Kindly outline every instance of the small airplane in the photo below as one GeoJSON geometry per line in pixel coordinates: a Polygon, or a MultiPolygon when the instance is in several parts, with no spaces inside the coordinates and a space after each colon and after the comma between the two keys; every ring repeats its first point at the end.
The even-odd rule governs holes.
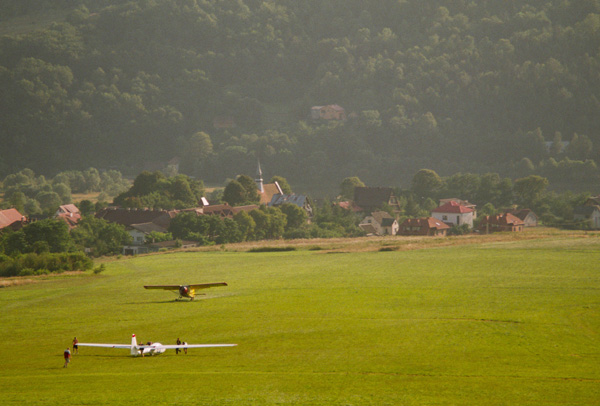
{"type": "Polygon", "coordinates": [[[164,345],[160,343],[153,343],[145,345],[144,344],[138,345],[137,342],[136,335],[133,333],[131,343],[130,345],[124,344],[114,344],[92,343],[78,343],[78,346],[96,347],[109,348],[130,349],[130,354],[133,356],[143,355],[141,356],[152,355],[156,355],[164,353],[168,349],[182,349],[197,348],[220,347],[226,347],[237,346],[237,344],[187,344],[187,343],[179,345],[164,345]]]}
{"type": "Polygon", "coordinates": [[[188,285],[147,285],[143,287],[146,289],[158,289],[174,291],[179,294],[178,300],[184,297],[189,298],[192,302],[195,298],[195,294],[196,289],[204,289],[219,286],[227,286],[227,283],[223,282],[217,283],[192,284],[188,285]]]}

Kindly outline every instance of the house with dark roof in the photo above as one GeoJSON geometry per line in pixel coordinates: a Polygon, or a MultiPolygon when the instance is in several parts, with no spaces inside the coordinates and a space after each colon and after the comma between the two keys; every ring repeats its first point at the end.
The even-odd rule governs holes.
{"type": "Polygon", "coordinates": [[[455,201],[450,201],[431,211],[433,217],[451,226],[458,226],[466,224],[471,228],[473,227],[474,209],[463,206],[455,201]]]}
{"type": "Polygon", "coordinates": [[[400,210],[398,199],[394,196],[392,188],[386,187],[355,187],[354,192],[354,205],[358,207],[363,211],[368,212],[372,212],[382,208],[386,204],[392,207],[395,212],[400,210]]]}
{"type": "Polygon", "coordinates": [[[272,199],[268,204],[269,207],[277,207],[287,203],[293,204],[299,207],[305,211],[310,219],[313,215],[313,208],[309,198],[305,195],[287,194],[275,194],[272,199]]]}
{"type": "Polygon", "coordinates": [[[370,214],[364,218],[359,225],[367,234],[382,235],[396,235],[398,231],[398,224],[397,220],[388,213],[383,211],[376,211],[370,214]]]}
{"type": "Polygon", "coordinates": [[[518,209],[514,210],[506,211],[515,216],[523,221],[525,227],[533,227],[537,226],[538,222],[538,218],[536,214],[530,209],[518,209]]]}
{"type": "Polygon", "coordinates": [[[410,218],[405,220],[399,227],[398,235],[409,236],[446,236],[447,232],[451,227],[442,221],[432,217],[427,217],[425,218],[410,218]]]}
{"type": "Polygon", "coordinates": [[[10,208],[12,209],[0,210],[0,230],[7,228],[9,228],[16,231],[22,228],[27,222],[26,217],[19,212],[14,208],[10,208]]]}
{"type": "Polygon", "coordinates": [[[583,206],[578,206],[574,208],[573,217],[575,221],[585,222],[589,223],[590,227],[594,229],[600,229],[600,205],[585,205],[583,206]]]}
{"type": "Polygon", "coordinates": [[[518,232],[523,231],[524,225],[523,221],[510,213],[501,214],[490,216],[484,216],[480,221],[478,228],[480,232],[486,234],[494,232],[518,232]]]}
{"type": "Polygon", "coordinates": [[[165,229],[169,227],[171,220],[175,217],[178,212],[177,210],[168,210],[140,209],[135,209],[115,207],[107,207],[97,212],[94,217],[103,219],[109,222],[123,225],[128,227],[134,224],[153,223],[165,229]]]}

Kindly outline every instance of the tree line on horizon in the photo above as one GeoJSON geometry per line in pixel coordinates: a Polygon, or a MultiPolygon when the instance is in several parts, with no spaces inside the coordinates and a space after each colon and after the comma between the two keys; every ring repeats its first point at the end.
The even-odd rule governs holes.
{"type": "Polygon", "coordinates": [[[505,2],[457,0],[385,0],[371,3],[366,9],[360,0],[255,1],[245,0],[222,2],[203,0],[122,1],[52,0],[30,2],[3,0],[4,24],[12,17],[52,9],[65,10],[65,21],[29,33],[0,38],[0,108],[4,113],[0,119],[0,174],[6,175],[28,167],[49,177],[64,170],[114,167],[133,176],[147,163],[181,157],[181,172],[214,184],[252,170],[257,159],[306,191],[316,183],[332,188],[350,172],[373,184],[410,183],[410,175],[425,166],[445,175],[459,172],[496,173],[514,178],[535,175],[548,178],[556,188],[581,190],[589,185],[600,187],[600,173],[596,164],[600,158],[600,48],[600,0],[512,0],[505,2]],[[312,122],[308,117],[311,105],[340,104],[351,118],[344,122],[312,122]],[[230,128],[214,128],[213,119],[228,116],[236,126],[230,128]]]}

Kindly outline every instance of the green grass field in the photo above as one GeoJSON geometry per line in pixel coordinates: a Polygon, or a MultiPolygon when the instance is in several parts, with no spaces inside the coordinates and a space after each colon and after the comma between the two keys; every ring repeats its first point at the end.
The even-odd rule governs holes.
{"type": "Polygon", "coordinates": [[[600,237],[561,237],[431,248],[409,251],[330,253],[326,250],[259,253],[216,251],[179,253],[126,258],[106,263],[107,270],[99,275],[87,274],[44,278],[36,283],[0,289],[0,404],[5,405],[370,405],[594,405],[600,402],[600,237]],[[178,336],[190,343],[237,343],[238,347],[189,350],[188,355],[176,355],[173,351],[151,358],[130,357],[127,350],[82,348],[65,370],[61,354],[75,335],[83,342],[129,343],[133,332],[143,341],[174,342],[178,336]],[[203,291],[208,294],[193,302],[175,302],[171,292],[143,290],[143,284],[216,282],[225,280],[230,286],[203,291]]]}

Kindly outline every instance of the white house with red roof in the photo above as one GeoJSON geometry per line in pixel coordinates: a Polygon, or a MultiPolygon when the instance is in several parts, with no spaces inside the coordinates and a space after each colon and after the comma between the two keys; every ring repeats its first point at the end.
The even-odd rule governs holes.
{"type": "Polygon", "coordinates": [[[473,209],[462,205],[455,201],[450,201],[431,211],[433,217],[451,226],[459,226],[464,224],[468,224],[469,228],[473,228],[474,213],[475,213],[473,209]]]}

